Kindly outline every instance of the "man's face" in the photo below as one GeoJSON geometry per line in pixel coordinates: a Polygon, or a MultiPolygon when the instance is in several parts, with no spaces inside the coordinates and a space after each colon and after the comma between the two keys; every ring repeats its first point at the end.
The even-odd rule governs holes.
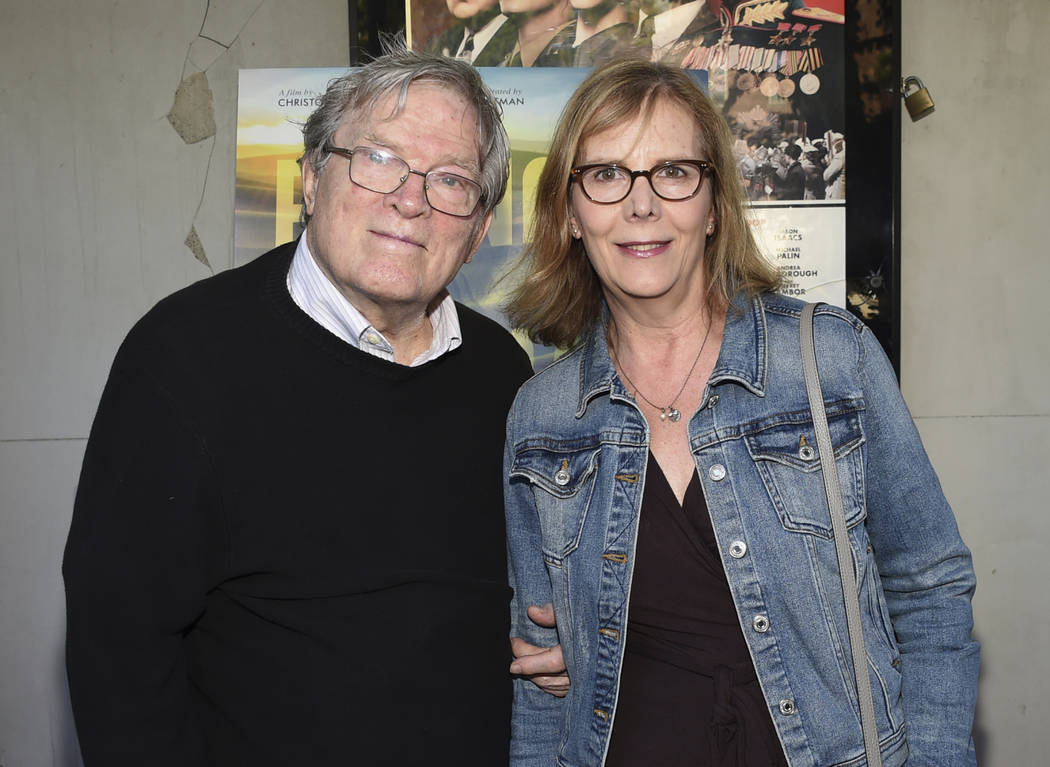
{"type": "Polygon", "coordinates": [[[497,0],[446,0],[447,6],[450,13],[457,18],[462,19],[470,18],[481,12],[489,9],[496,5],[497,0]]]}
{"type": "MultiPolygon", "coordinates": [[[[396,191],[382,195],[354,184],[349,177],[349,158],[333,154],[320,174],[315,172],[308,162],[303,164],[303,191],[306,208],[311,217],[307,227],[308,244],[320,268],[351,303],[374,323],[386,312],[423,311],[438,296],[477,249],[491,219],[476,212],[470,218],[459,218],[431,209],[424,196],[424,178],[413,173],[396,191]]],[[[390,118],[396,99],[394,94],[380,100],[372,114],[346,119],[334,135],[334,145],[347,148],[361,146],[385,149],[405,160],[414,171],[445,170],[480,181],[480,164],[475,111],[459,95],[435,83],[417,82],[410,86],[403,112],[390,118]]]]}

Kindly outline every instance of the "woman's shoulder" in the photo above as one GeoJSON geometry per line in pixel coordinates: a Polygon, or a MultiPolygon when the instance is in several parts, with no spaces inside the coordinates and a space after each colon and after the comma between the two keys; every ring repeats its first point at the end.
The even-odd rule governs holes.
{"type": "Polygon", "coordinates": [[[508,417],[508,423],[513,431],[520,428],[530,432],[536,429],[557,428],[558,424],[564,424],[572,421],[580,402],[583,348],[574,348],[531,377],[520,387],[508,417]]]}
{"type": "Polygon", "coordinates": [[[523,384],[519,393],[519,399],[523,394],[527,397],[545,397],[553,393],[562,391],[571,386],[574,397],[579,379],[581,358],[583,351],[581,346],[578,346],[560,355],[548,365],[536,373],[523,384]]]}
{"type": "MultiPolygon", "coordinates": [[[[826,303],[818,303],[814,312],[814,340],[821,377],[840,377],[854,381],[864,366],[875,363],[885,365],[885,354],[873,332],[857,317],[846,309],[826,303]]],[[[759,298],[762,304],[768,344],[771,352],[770,365],[780,362],[791,367],[800,366],[800,325],[802,312],[806,302],[793,297],[766,293],[759,298]]]]}
{"type": "MultiPolygon", "coordinates": [[[[793,323],[796,327],[806,304],[810,302],[791,296],[775,293],[766,292],[761,294],[758,298],[765,312],[775,318],[781,318],[793,323]]],[[[847,310],[829,303],[817,302],[814,317],[821,318],[825,317],[840,320],[858,332],[865,326],[857,317],[847,310]]]]}
{"type": "MultiPolygon", "coordinates": [[[[818,302],[814,312],[814,332],[819,342],[822,337],[830,336],[844,342],[855,341],[866,328],[863,322],[846,309],[828,303],[818,302]]],[[[763,293],[759,297],[767,326],[770,332],[788,332],[797,337],[803,310],[807,302],[794,297],[775,293],[763,293]]]]}

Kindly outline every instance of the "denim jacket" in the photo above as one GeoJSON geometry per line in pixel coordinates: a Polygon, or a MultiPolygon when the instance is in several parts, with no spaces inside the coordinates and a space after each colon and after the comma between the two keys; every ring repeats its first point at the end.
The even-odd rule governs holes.
{"type": "MultiPolygon", "coordinates": [[[[802,371],[799,341],[800,301],[768,294],[749,302],[738,296],[728,314],[720,354],[698,408],[689,420],[688,435],[731,593],[770,716],[791,767],[866,764],[836,554],[802,371]]],[[[511,633],[539,646],[561,642],[572,685],[567,698],[553,698],[522,679],[515,682],[511,765],[580,767],[603,765],[615,718],[618,684],[626,637],[633,562],[649,444],[649,425],[615,372],[601,327],[580,346],[523,385],[508,418],[504,473],[511,585],[514,590],[511,633]],[[558,630],[536,627],[525,614],[529,605],[553,602],[558,630]]],[[[980,647],[971,636],[974,575],[971,559],[898,388],[892,369],[871,331],[845,311],[821,305],[815,319],[816,351],[850,535],[882,756],[885,765],[975,765],[971,736],[980,647]]]]}

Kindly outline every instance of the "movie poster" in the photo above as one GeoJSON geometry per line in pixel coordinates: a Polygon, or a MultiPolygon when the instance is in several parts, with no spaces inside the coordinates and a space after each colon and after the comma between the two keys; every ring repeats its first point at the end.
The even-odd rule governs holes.
{"type": "MultiPolygon", "coordinates": [[[[456,299],[504,323],[500,307],[509,289],[502,277],[515,260],[529,231],[535,189],[557,119],[570,94],[595,64],[612,55],[644,55],[687,68],[726,116],[734,137],[741,182],[751,202],[750,218],[761,249],[784,273],[784,292],[806,300],[845,306],[845,155],[843,77],[843,0],[766,0],[762,2],[601,2],[579,11],[567,2],[552,2],[542,11],[515,15],[516,0],[408,0],[408,37],[411,45],[473,60],[500,103],[512,147],[511,174],[506,197],[495,210],[492,226],[477,256],[463,268],[449,290],[456,299]],[[565,13],[544,23],[556,32],[540,50],[519,42],[520,25],[559,8],[565,13]],[[577,29],[587,33],[606,24],[580,42],[577,29]]],[[[341,68],[240,70],[235,213],[235,260],[238,265],[300,234],[301,182],[297,160],[302,151],[301,126],[331,79],[346,72],[341,68]]],[[[518,338],[539,364],[554,353],[518,338]]]]}
{"type": "Polygon", "coordinates": [[[298,162],[303,150],[301,127],[315,108],[329,81],[345,73],[346,67],[335,68],[243,69],[239,71],[235,195],[234,263],[238,267],[279,244],[296,239],[302,231],[299,222],[302,199],[301,177],[298,162]]]}
{"type": "Polygon", "coordinates": [[[479,66],[531,69],[535,74],[549,67],[591,67],[614,57],[639,56],[701,73],[708,93],[730,124],[742,183],[755,211],[753,219],[757,237],[775,263],[788,269],[785,291],[806,299],[845,306],[845,218],[844,0],[774,0],[670,2],[666,0],[532,0],[405,0],[409,46],[467,60],[479,66]],[[811,266],[785,263],[774,243],[807,232],[796,256],[811,266]]]}
{"type": "MultiPolygon", "coordinates": [[[[292,240],[302,232],[299,220],[302,198],[301,178],[297,161],[302,152],[301,127],[319,99],[329,80],[346,72],[344,68],[326,69],[241,69],[239,83],[235,207],[235,264],[243,264],[278,244],[292,240]]],[[[568,97],[589,71],[584,69],[551,69],[530,71],[511,68],[482,69],[481,74],[501,105],[512,149],[510,175],[506,195],[495,210],[489,231],[476,256],[464,267],[449,288],[454,298],[506,325],[500,306],[507,295],[507,282],[500,279],[517,258],[530,226],[535,190],[546,157],[551,132],[568,97]]],[[[522,335],[518,339],[538,364],[552,357],[554,349],[535,347],[522,335]]]]}

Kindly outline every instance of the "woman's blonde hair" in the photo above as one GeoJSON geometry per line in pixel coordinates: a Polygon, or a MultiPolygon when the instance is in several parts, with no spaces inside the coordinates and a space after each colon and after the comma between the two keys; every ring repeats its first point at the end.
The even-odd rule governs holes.
{"type": "Polygon", "coordinates": [[[569,231],[569,178],[582,145],[588,138],[612,128],[627,125],[640,116],[650,119],[657,103],[664,102],[681,108],[693,117],[706,161],[711,162],[715,231],[708,239],[703,261],[709,308],[724,304],[741,290],[750,295],[778,288],[780,281],[779,272],[761,256],[745,216],[745,199],[727,124],[691,77],[680,69],[642,60],[628,59],[611,62],[595,70],[579,85],[562,112],[538,186],[530,242],[526,245],[518,269],[519,281],[505,310],[513,327],[524,329],[532,340],[561,348],[573,346],[600,317],[603,291],[580,240],[573,239],[569,231]]]}

